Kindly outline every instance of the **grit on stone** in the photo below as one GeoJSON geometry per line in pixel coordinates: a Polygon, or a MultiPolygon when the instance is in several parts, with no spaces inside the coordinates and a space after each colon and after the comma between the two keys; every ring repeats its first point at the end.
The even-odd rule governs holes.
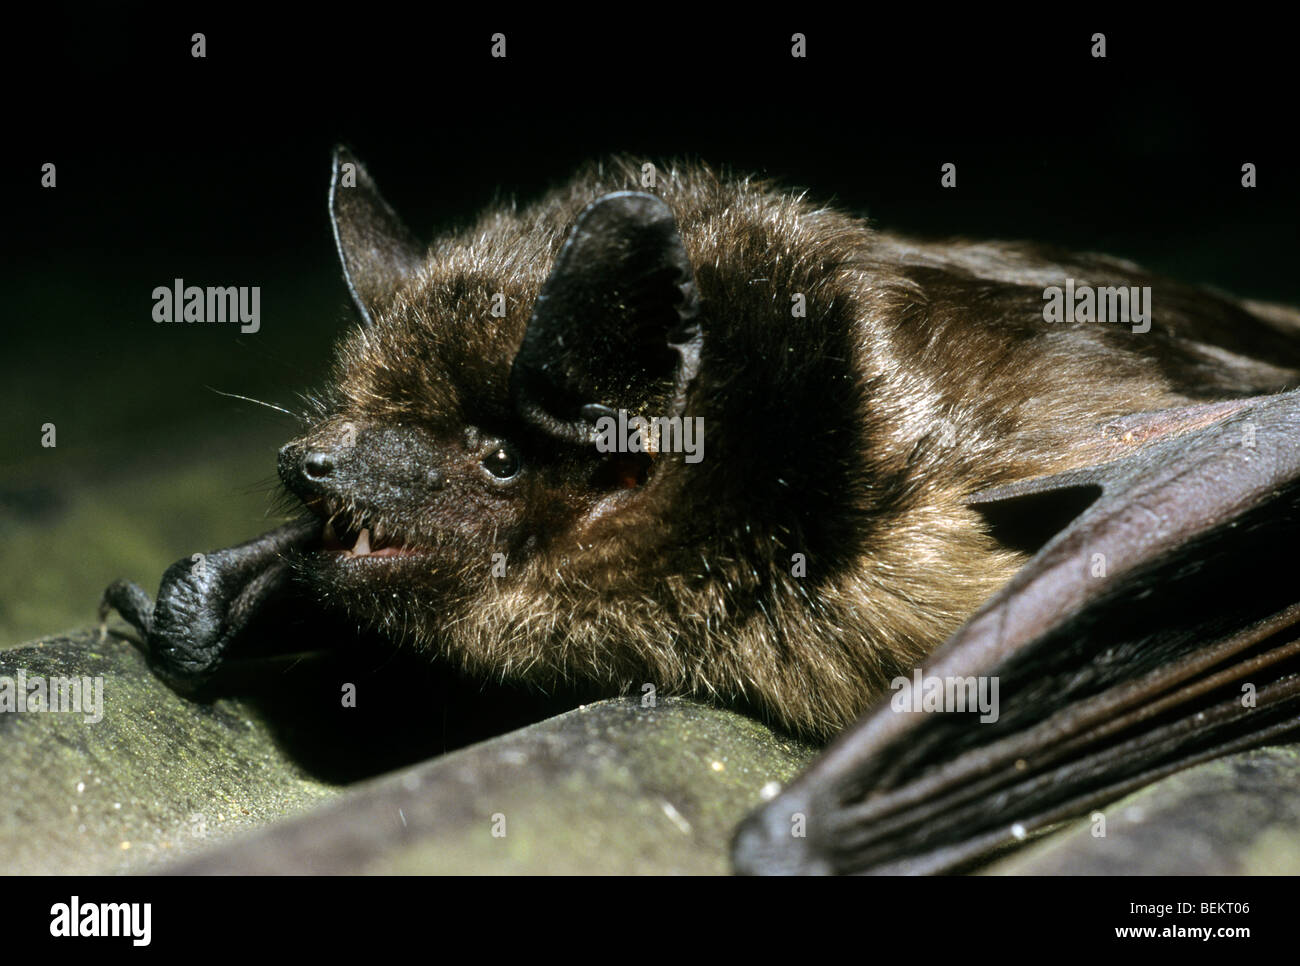
{"type": "MultiPolygon", "coordinates": [[[[322,779],[321,747],[340,747],[328,733],[309,751],[254,699],[230,697],[199,704],[178,696],[152,676],[137,649],[125,639],[84,632],[0,652],[0,676],[103,677],[103,716],[92,724],[80,713],[0,714],[0,780],[9,791],[0,819],[0,872],[89,874],[152,871],[175,863],[188,872],[727,872],[730,832],[771,782],[787,783],[814,752],[740,715],[682,700],[661,699],[647,708],[636,698],[599,702],[373,780],[356,782],[322,779]]],[[[422,712],[401,722],[406,731],[422,720],[432,730],[437,718],[422,712]]],[[[295,680],[302,691],[317,687],[308,674],[295,680]]]]}
{"type": "Polygon", "coordinates": [[[112,635],[101,642],[95,632],[85,632],[0,651],[0,677],[103,677],[103,717],[92,724],[83,713],[28,712],[0,714],[0,783],[7,791],[0,813],[0,873],[95,874],[146,870],[336,796],[339,789],[311,778],[281,751],[251,709],[235,699],[195,705],[176,695],[150,673],[141,654],[129,643],[112,635]]]}

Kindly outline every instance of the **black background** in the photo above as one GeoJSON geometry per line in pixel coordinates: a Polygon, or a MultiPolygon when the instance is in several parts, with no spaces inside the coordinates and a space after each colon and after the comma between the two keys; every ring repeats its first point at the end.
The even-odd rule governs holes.
{"type": "Polygon", "coordinates": [[[1244,24],[1206,18],[1167,23],[1102,12],[1000,20],[919,8],[909,16],[866,9],[834,15],[632,7],[528,17],[465,8],[353,6],[284,15],[267,8],[151,12],[138,6],[93,14],[45,11],[7,37],[4,269],[9,413],[25,415],[36,384],[70,399],[95,390],[78,377],[104,366],[125,366],[135,394],[166,401],[103,418],[96,433],[120,443],[206,409],[234,412],[216,394],[187,391],[198,384],[251,393],[305,388],[321,376],[331,341],[348,318],[325,212],[330,147],[347,142],[366,161],[393,203],[424,238],[467,218],[497,195],[533,196],[588,158],[619,149],[650,160],[689,155],[742,171],[759,171],[869,215],[885,227],[923,234],[1029,238],[1134,257],[1164,272],[1262,298],[1299,302],[1294,221],[1297,205],[1291,41],[1280,25],[1254,15],[1244,24]],[[194,284],[263,285],[263,332],[156,328],[150,317],[152,289],[178,276],[194,284]],[[957,190],[939,188],[939,165],[958,164],[957,190]],[[58,163],[58,189],[40,189],[40,165],[58,163]],[[788,56],[794,30],[808,35],[808,59],[788,56]],[[1242,162],[1259,166],[1259,188],[1240,187],[1242,162]],[[490,36],[505,31],[509,57],[490,58],[490,36]],[[207,58],[190,57],[190,35],[206,32],[207,58]],[[1108,57],[1089,56],[1095,30],[1107,34],[1108,57]]]}
{"type": "Polygon", "coordinates": [[[685,19],[691,12],[602,15],[598,22],[545,22],[502,14],[475,17],[450,9],[421,14],[361,5],[302,17],[162,12],[69,17],[10,34],[6,182],[18,215],[3,242],[16,255],[55,257],[69,264],[194,253],[313,259],[329,242],[322,232],[328,148],[345,141],[370,162],[395,205],[425,234],[476,211],[498,190],[531,196],[589,157],[617,149],[652,159],[690,154],[743,171],[759,170],[866,212],[887,226],[926,232],[1033,236],[1085,247],[1116,246],[1159,259],[1163,244],[1189,236],[1222,240],[1223,262],[1252,283],[1294,293],[1260,263],[1277,268],[1264,244],[1243,252],[1222,234],[1288,227],[1298,197],[1289,149],[1294,125],[1293,45],[1280,24],[1201,21],[1157,25],[1127,16],[1036,17],[1034,26],[931,13],[891,24],[866,13],[685,19]],[[44,160],[61,161],[59,191],[40,191],[36,171],[44,160]],[[937,167],[946,160],[959,164],[958,191],[939,190],[937,167]],[[1246,159],[1261,167],[1260,188],[1242,192],[1239,168],[1246,159]],[[509,57],[489,57],[490,35],[500,29],[508,35],[509,57]],[[793,30],[808,34],[808,59],[788,56],[793,30]],[[190,57],[190,34],[207,33],[207,59],[190,57]],[[1107,59],[1089,56],[1095,29],[1107,34],[1107,59]]]}

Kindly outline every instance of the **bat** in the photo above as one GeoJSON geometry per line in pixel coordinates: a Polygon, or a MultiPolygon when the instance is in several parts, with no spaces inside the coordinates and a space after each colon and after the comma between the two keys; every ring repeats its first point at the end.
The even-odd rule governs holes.
{"type": "Polygon", "coordinates": [[[277,610],[329,613],[474,674],[550,687],[578,682],[608,696],[654,687],[731,706],[814,742],[834,741],[809,771],[740,826],[732,850],[738,872],[952,870],[1180,765],[1275,735],[1295,721],[1294,652],[1285,637],[1298,596],[1269,556],[1294,536],[1300,313],[1171,281],[1123,260],[1022,244],[907,239],[763,179],[721,173],[697,162],[670,165],[647,191],[644,167],[625,157],[593,163],[531,205],[502,204],[426,247],[402,223],[362,164],[336,148],[330,196],[332,231],[359,323],[340,340],[330,384],[309,400],[303,431],[279,452],[278,474],[302,513],[259,539],[172,565],[154,598],[128,580],[109,585],[99,610],[117,610],[140,634],[155,672],[179,690],[200,691],[277,610]],[[997,683],[998,709],[925,714],[925,678],[997,683]],[[1250,708],[1229,692],[1250,684],[1250,708]]]}

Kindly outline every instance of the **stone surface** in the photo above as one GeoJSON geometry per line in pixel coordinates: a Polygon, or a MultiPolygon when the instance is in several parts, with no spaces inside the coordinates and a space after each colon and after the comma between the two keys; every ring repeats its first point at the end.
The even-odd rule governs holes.
{"type": "Polygon", "coordinates": [[[103,681],[103,718],[92,724],[84,713],[50,712],[0,713],[0,785],[6,792],[0,804],[0,873],[98,874],[140,871],[310,807],[338,793],[336,788],[307,774],[276,744],[264,720],[249,702],[225,699],[206,705],[185,701],[155,680],[137,651],[123,640],[86,633],[0,651],[0,677],[99,676],[103,681]]]}
{"type": "Polygon", "coordinates": [[[199,704],[181,698],[154,678],[136,648],[122,637],[81,633],[0,652],[0,677],[100,676],[103,680],[103,718],[91,724],[82,713],[27,712],[0,715],[0,872],[89,874],[149,871],[172,865],[195,872],[726,872],[729,834],[768,782],[787,782],[814,753],[742,716],[686,701],[661,699],[653,709],[632,698],[591,704],[441,757],[444,749],[473,742],[489,729],[550,712],[515,692],[479,690],[404,666],[388,655],[368,658],[385,669],[383,678],[360,669],[356,653],[330,660],[269,663],[253,677],[266,685],[199,704]],[[339,681],[357,681],[359,708],[340,708],[339,681]],[[492,835],[496,815],[504,815],[504,837],[492,835]]]}
{"type": "Polygon", "coordinates": [[[182,873],[330,873],[723,874],[729,871],[728,849],[732,830],[743,815],[761,801],[760,791],[768,782],[786,783],[809,758],[811,750],[774,737],[767,729],[737,714],[670,698],[649,709],[631,698],[600,702],[367,784],[328,806],[173,870],[182,873]]]}
{"type": "Polygon", "coordinates": [[[1092,820],[1079,821],[988,867],[986,873],[1006,875],[1112,875],[1123,874],[1182,875],[1300,874],[1300,749],[1293,745],[1253,750],[1206,763],[1171,776],[1099,811],[1104,817],[1104,837],[1092,834],[1101,824],[1092,820]]]}

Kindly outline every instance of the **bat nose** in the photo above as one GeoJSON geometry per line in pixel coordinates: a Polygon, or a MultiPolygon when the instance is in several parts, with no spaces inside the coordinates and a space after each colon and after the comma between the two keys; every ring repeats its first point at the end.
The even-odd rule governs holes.
{"type": "Polygon", "coordinates": [[[331,454],[320,450],[314,450],[309,452],[303,457],[302,464],[303,475],[310,481],[319,482],[329,479],[333,474],[335,469],[335,463],[331,454]]]}
{"type": "Polygon", "coordinates": [[[387,505],[418,504],[444,488],[447,483],[435,440],[424,431],[403,427],[374,426],[357,423],[326,423],[282,446],[278,456],[278,471],[284,486],[308,504],[323,499],[348,503],[355,500],[371,503],[381,501],[387,505]]]}
{"type": "Polygon", "coordinates": [[[340,454],[319,444],[304,446],[301,441],[294,441],[282,447],[278,455],[278,472],[285,486],[303,498],[327,495],[327,490],[338,481],[342,460],[340,454]]]}

